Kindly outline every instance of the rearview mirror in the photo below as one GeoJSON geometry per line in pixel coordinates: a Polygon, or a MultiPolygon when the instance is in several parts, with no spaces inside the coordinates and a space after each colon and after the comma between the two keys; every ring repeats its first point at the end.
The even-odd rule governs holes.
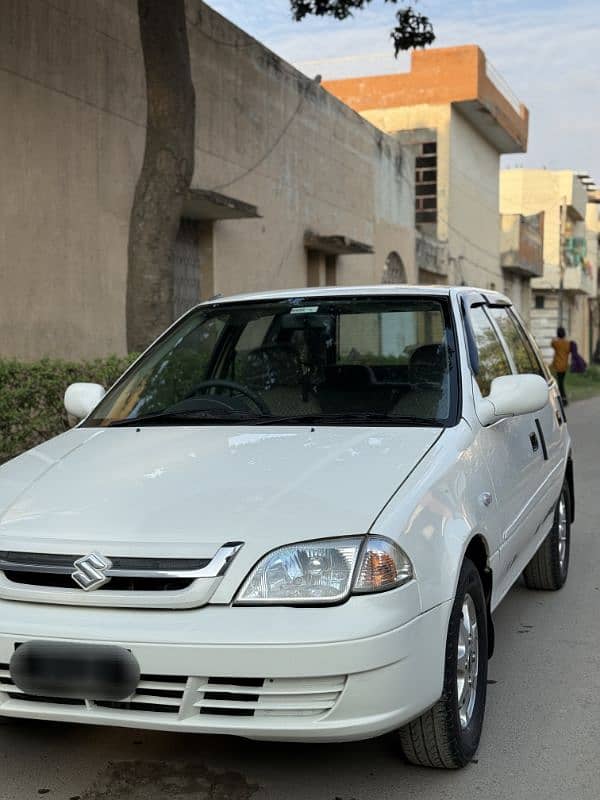
{"type": "Polygon", "coordinates": [[[69,386],[65,392],[64,399],[64,405],[67,412],[70,417],[74,417],[77,421],[81,420],[88,416],[104,396],[105,390],[103,386],[93,383],[74,383],[69,386]]]}
{"type": "Polygon", "coordinates": [[[487,426],[503,418],[528,414],[538,411],[544,407],[548,401],[548,386],[546,382],[541,376],[532,374],[520,374],[503,376],[493,379],[489,396],[477,400],[477,414],[482,425],[487,426]]]}

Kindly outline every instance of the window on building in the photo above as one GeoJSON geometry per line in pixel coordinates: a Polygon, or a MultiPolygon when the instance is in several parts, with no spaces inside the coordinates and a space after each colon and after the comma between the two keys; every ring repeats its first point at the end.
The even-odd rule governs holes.
{"type": "Polygon", "coordinates": [[[545,306],[545,299],[544,295],[538,294],[539,295],[535,295],[535,309],[539,310],[543,310],[545,306]]]}
{"type": "Polygon", "coordinates": [[[489,395],[492,381],[498,377],[511,374],[511,369],[504,350],[491,322],[482,307],[476,307],[471,309],[469,316],[476,344],[479,360],[479,369],[476,380],[483,397],[489,395]]]}
{"type": "Polygon", "coordinates": [[[416,159],[415,191],[416,197],[415,204],[415,223],[436,223],[437,219],[437,142],[427,142],[420,145],[420,152],[416,159]]]}
{"type": "Polygon", "coordinates": [[[389,253],[386,259],[385,266],[382,277],[382,284],[402,284],[407,282],[407,276],[405,267],[401,257],[397,252],[393,251],[389,253]]]}

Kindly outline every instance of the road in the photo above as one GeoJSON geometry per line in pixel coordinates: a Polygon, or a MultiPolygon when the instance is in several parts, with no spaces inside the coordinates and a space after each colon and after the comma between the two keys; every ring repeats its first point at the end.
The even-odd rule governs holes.
{"type": "Polygon", "coordinates": [[[497,647],[490,665],[487,717],[477,761],[461,772],[433,771],[409,767],[398,758],[392,737],[362,743],[324,746],[257,743],[226,737],[207,737],[43,723],[0,720],[0,800],[28,800],[45,796],[50,800],[248,800],[374,800],[426,798],[445,800],[538,800],[596,800],[600,795],[600,551],[598,496],[600,489],[600,398],[579,403],[569,407],[569,423],[576,450],[577,521],[573,531],[571,571],[566,587],[559,593],[532,593],[519,585],[512,590],[495,615],[497,647]]]}

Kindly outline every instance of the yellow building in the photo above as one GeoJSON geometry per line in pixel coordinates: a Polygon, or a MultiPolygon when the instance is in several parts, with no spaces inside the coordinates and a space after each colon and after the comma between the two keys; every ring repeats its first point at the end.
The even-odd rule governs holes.
{"type": "Polygon", "coordinates": [[[532,330],[548,360],[553,356],[549,341],[555,336],[557,326],[563,324],[568,336],[576,341],[583,356],[589,361],[590,341],[593,337],[592,307],[597,297],[597,252],[589,252],[590,231],[598,222],[598,209],[585,185],[575,172],[567,170],[557,171],[537,169],[502,170],[500,184],[500,207],[503,214],[535,215],[543,212],[543,273],[531,281],[532,295],[530,314],[532,330]]]}

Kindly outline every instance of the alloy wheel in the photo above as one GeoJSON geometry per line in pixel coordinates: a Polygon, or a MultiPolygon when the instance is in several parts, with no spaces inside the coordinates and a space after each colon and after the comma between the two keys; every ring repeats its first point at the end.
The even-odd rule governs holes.
{"type": "Polygon", "coordinates": [[[558,506],[557,522],[558,542],[558,557],[561,570],[563,570],[565,565],[567,550],[568,529],[567,514],[567,508],[564,494],[561,495],[558,506]]]}
{"type": "Polygon", "coordinates": [[[467,727],[472,717],[477,695],[477,687],[479,660],[479,643],[477,617],[474,601],[470,595],[466,594],[463,600],[459,630],[457,654],[457,684],[458,706],[460,724],[463,729],[467,727]]]}

